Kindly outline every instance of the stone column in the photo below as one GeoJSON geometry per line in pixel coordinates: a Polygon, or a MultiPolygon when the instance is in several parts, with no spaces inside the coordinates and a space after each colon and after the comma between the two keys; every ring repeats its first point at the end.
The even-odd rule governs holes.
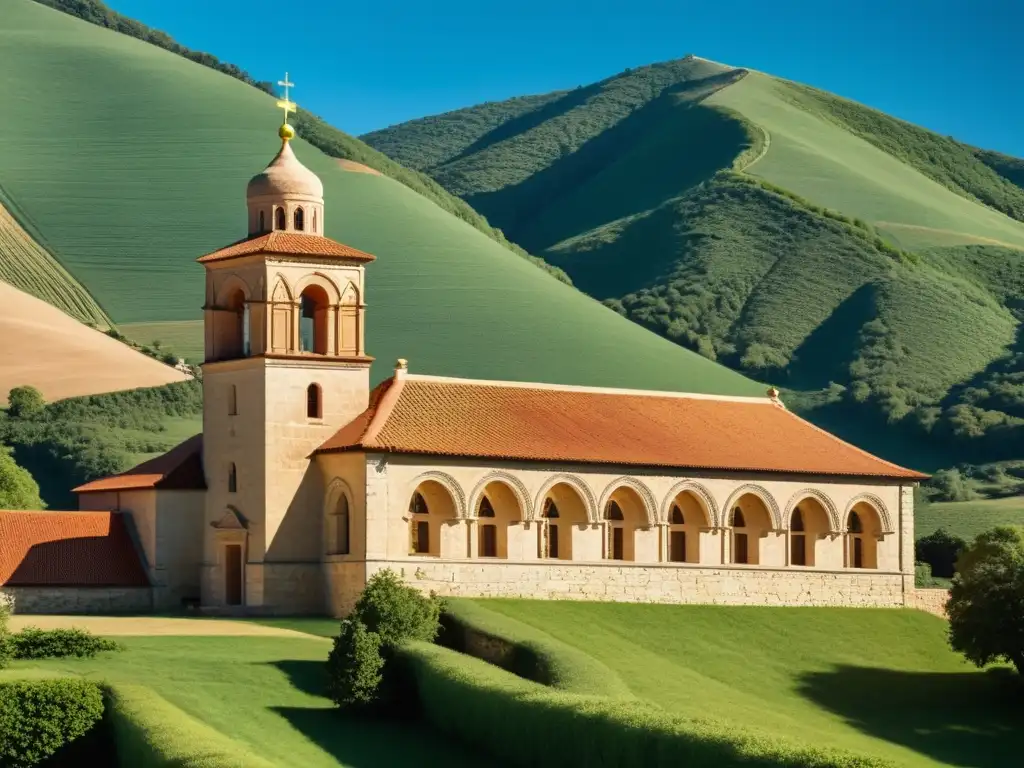
{"type": "Polygon", "coordinates": [[[634,562],[641,563],[655,563],[659,561],[660,531],[660,526],[649,526],[644,528],[635,528],[634,533],[634,562]]]}
{"type": "Polygon", "coordinates": [[[467,557],[476,559],[479,555],[479,519],[468,518],[464,521],[467,527],[468,549],[467,557]]]}

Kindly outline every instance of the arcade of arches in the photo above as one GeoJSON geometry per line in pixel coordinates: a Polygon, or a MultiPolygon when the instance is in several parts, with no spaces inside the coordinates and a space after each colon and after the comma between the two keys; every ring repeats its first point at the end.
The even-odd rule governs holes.
{"type": "Polygon", "coordinates": [[[553,479],[543,485],[537,504],[531,504],[528,491],[512,478],[496,478],[485,481],[471,494],[451,477],[418,481],[407,500],[408,556],[454,559],[649,563],[836,570],[899,570],[898,535],[884,524],[888,513],[880,499],[870,494],[853,494],[840,518],[837,503],[820,490],[811,490],[782,502],[763,487],[740,488],[718,502],[702,484],[694,482],[660,499],[637,478],[615,480],[606,488],[591,489],[581,477],[553,479]],[[595,499],[604,499],[597,514],[595,499]]]}

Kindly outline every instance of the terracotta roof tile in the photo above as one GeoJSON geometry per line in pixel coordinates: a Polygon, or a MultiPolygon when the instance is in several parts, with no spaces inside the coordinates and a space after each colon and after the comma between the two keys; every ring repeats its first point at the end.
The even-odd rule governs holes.
{"type": "Polygon", "coordinates": [[[198,263],[205,263],[261,253],[321,257],[334,257],[363,262],[369,262],[375,260],[374,256],[323,236],[290,232],[277,231],[249,237],[199,258],[198,263]]]}
{"type": "Polygon", "coordinates": [[[73,493],[85,493],[107,491],[120,491],[153,488],[164,490],[201,490],[206,488],[202,459],[202,435],[198,434],[181,443],[162,455],[158,456],[120,474],[91,481],[73,489],[73,493]]]}
{"type": "Polygon", "coordinates": [[[80,586],[103,587],[148,587],[149,581],[122,516],[112,512],[0,511],[0,584],[8,586],[80,586]]]}
{"type": "Polygon", "coordinates": [[[387,381],[373,392],[368,410],[324,443],[319,452],[357,450],[515,460],[571,462],[699,469],[923,479],[924,475],[880,459],[825,432],[766,398],[719,398],[668,393],[647,393],[435,378],[406,375],[387,381]]]}

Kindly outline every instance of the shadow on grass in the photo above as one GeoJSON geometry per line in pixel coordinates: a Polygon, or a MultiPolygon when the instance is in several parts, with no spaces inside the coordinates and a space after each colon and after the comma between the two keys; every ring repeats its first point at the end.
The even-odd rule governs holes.
{"type": "Polygon", "coordinates": [[[286,674],[291,685],[295,688],[307,694],[326,697],[326,665],[324,661],[314,660],[305,660],[283,659],[269,663],[286,674]]]}
{"type": "Polygon", "coordinates": [[[1020,764],[1020,724],[1024,718],[1024,682],[1007,669],[993,669],[988,672],[940,673],[914,672],[840,665],[831,671],[810,673],[801,678],[798,690],[804,697],[845,718],[848,723],[866,734],[906,747],[943,764],[977,768],[994,768],[1020,764]]]}

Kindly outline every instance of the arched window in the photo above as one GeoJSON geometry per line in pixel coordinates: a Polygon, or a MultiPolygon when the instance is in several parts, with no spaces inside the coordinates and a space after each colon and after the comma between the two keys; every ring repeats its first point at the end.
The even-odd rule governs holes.
{"type": "Polygon", "coordinates": [[[612,500],[607,504],[605,512],[605,520],[622,521],[624,518],[621,508],[616,501],[612,500]]]}
{"type": "Polygon", "coordinates": [[[316,419],[322,418],[322,394],[321,387],[315,383],[311,383],[307,388],[307,418],[316,419]]]}
{"type": "Polygon", "coordinates": [[[317,212],[314,207],[312,217],[312,232],[315,233],[317,232],[317,212]]]}
{"type": "Polygon", "coordinates": [[[417,516],[424,516],[429,514],[429,509],[426,501],[421,493],[415,492],[410,502],[409,512],[413,517],[411,528],[412,536],[412,551],[417,554],[430,554],[430,525],[428,520],[416,519],[417,516]]]}
{"type": "Polygon", "coordinates": [[[229,389],[228,396],[228,415],[237,415],[237,389],[236,385],[232,384],[229,389]]]}
{"type": "Polygon", "coordinates": [[[687,562],[686,552],[687,548],[686,533],[685,529],[676,529],[675,526],[684,526],[686,522],[684,515],[681,509],[678,505],[673,505],[670,513],[669,554],[669,560],[672,562],[687,562]]]}
{"type": "Polygon", "coordinates": [[[333,554],[350,554],[350,523],[349,504],[347,498],[343,493],[339,498],[333,514],[333,554]]]}
{"type": "Polygon", "coordinates": [[[807,555],[805,525],[801,508],[797,507],[793,511],[790,523],[790,565],[803,566],[807,565],[807,555]]]}
{"type": "Polygon", "coordinates": [[[237,474],[236,465],[231,462],[228,475],[228,492],[233,493],[237,492],[237,474]]]}
{"type": "Polygon", "coordinates": [[[856,511],[851,511],[849,519],[848,532],[858,534],[863,533],[863,525],[859,515],[856,511]]]}
{"type": "MultiPolygon", "coordinates": [[[[559,525],[553,524],[547,524],[547,538],[546,557],[555,559],[559,559],[559,525]]],[[[558,508],[553,499],[547,498],[544,503],[542,516],[549,520],[557,520],[560,516],[558,508]]]]}
{"type": "Polygon", "coordinates": [[[685,525],[685,519],[682,511],[676,504],[672,508],[670,518],[670,524],[675,525],[685,525]]]}
{"type": "Polygon", "coordinates": [[[242,355],[248,357],[251,353],[251,321],[250,306],[247,301],[243,306],[242,315],[242,355]]]}
{"type": "Polygon", "coordinates": [[[328,297],[326,291],[322,287],[315,285],[310,285],[302,293],[300,301],[300,347],[301,351],[319,354],[327,354],[327,335],[328,297]]]}
{"type": "Polygon", "coordinates": [[[293,228],[297,231],[304,231],[304,210],[299,206],[294,212],[293,217],[293,228]]]}
{"type": "Polygon", "coordinates": [[[746,531],[746,522],[742,510],[737,506],[733,511],[732,516],[733,538],[733,556],[732,561],[736,564],[745,564],[749,562],[749,558],[748,535],[746,531]]]}
{"type": "Polygon", "coordinates": [[[851,511],[848,520],[849,548],[849,566],[855,568],[865,568],[863,525],[861,518],[856,511],[851,511]]]}
{"type": "MultiPolygon", "coordinates": [[[[497,540],[497,526],[494,522],[480,523],[479,538],[479,556],[484,557],[497,557],[498,553],[497,540]]],[[[484,519],[491,519],[495,518],[495,511],[489,499],[485,495],[481,501],[478,512],[478,517],[484,519]]]]}
{"type": "Polygon", "coordinates": [[[278,230],[284,230],[286,227],[286,217],[285,212],[283,207],[277,207],[275,214],[275,228],[278,230]]]}
{"type": "Polygon", "coordinates": [[[624,520],[624,516],[620,505],[614,500],[610,500],[606,506],[605,513],[605,519],[613,523],[610,527],[609,555],[612,560],[625,560],[625,549],[624,526],[613,524],[624,520]]]}
{"type": "Polygon", "coordinates": [[[265,212],[261,210],[259,213],[259,226],[258,231],[262,233],[265,231],[265,212]]]}

